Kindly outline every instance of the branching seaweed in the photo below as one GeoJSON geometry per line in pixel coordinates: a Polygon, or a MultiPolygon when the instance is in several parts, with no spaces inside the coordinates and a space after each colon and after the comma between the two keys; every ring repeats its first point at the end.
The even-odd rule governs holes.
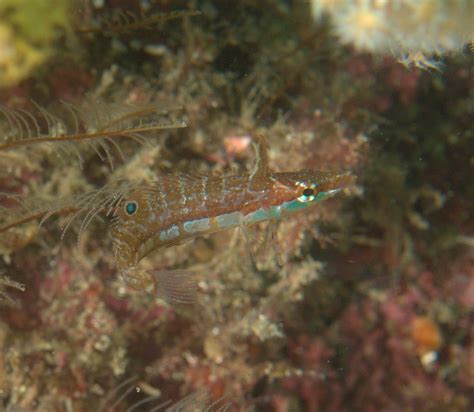
{"type": "Polygon", "coordinates": [[[119,384],[117,387],[110,391],[108,395],[103,399],[99,408],[99,412],[113,411],[130,396],[136,393],[143,393],[145,396],[138,400],[129,402],[132,404],[125,410],[128,412],[146,411],[153,412],[157,411],[176,412],[190,412],[194,411],[217,412],[225,412],[230,410],[232,403],[226,400],[225,396],[213,401],[210,398],[209,393],[205,390],[199,390],[189,395],[174,403],[170,400],[163,400],[160,390],[152,394],[148,394],[140,387],[146,386],[139,382],[137,377],[133,376],[119,384]]]}
{"type": "Polygon", "coordinates": [[[6,304],[10,306],[16,306],[17,302],[10,296],[3,290],[8,287],[23,291],[25,290],[25,285],[15,281],[6,275],[2,274],[0,277],[0,304],[6,304]]]}
{"type": "Polygon", "coordinates": [[[81,152],[83,148],[94,151],[101,160],[107,160],[112,169],[114,164],[113,150],[122,160],[124,156],[118,142],[123,139],[129,139],[142,144],[147,144],[146,135],[159,131],[186,127],[185,122],[170,120],[170,111],[160,111],[155,105],[138,106],[118,104],[114,105],[107,105],[99,103],[88,104],[80,108],[70,103],[62,102],[59,116],[33,102],[34,112],[21,109],[11,109],[0,105],[0,114],[5,122],[0,123],[0,130],[2,138],[0,142],[0,156],[5,151],[38,145],[46,145],[61,158],[72,154],[76,156],[81,166],[85,163],[81,152]]]}
{"type": "Polygon", "coordinates": [[[12,201],[19,207],[11,208],[0,206],[1,215],[4,220],[0,222],[0,233],[6,232],[10,229],[35,220],[39,221],[40,227],[47,220],[54,216],[65,216],[66,219],[61,228],[61,239],[63,239],[71,225],[76,221],[80,221],[78,240],[83,232],[87,229],[91,222],[100,214],[107,216],[111,216],[117,206],[125,195],[127,195],[137,183],[121,181],[115,184],[107,185],[97,190],[91,191],[58,201],[51,202],[36,198],[31,198],[23,199],[22,197],[6,194],[0,194],[1,198],[12,201]]]}
{"type": "Polygon", "coordinates": [[[201,15],[201,12],[197,10],[178,10],[167,13],[157,13],[146,16],[136,14],[127,10],[121,10],[113,14],[103,17],[98,21],[96,26],[86,27],[75,29],[79,33],[85,33],[102,34],[106,35],[126,33],[131,31],[147,29],[151,28],[157,24],[181,18],[201,15]]]}

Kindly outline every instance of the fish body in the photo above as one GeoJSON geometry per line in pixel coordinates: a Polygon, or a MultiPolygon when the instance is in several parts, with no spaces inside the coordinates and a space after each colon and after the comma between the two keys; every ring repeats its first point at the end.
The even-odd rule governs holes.
{"type": "Polygon", "coordinates": [[[147,289],[156,286],[149,277],[137,268],[140,260],[154,250],[183,243],[195,237],[231,228],[245,227],[258,222],[280,219],[304,209],[333,195],[353,181],[353,175],[347,172],[340,172],[304,170],[296,172],[273,173],[268,169],[267,149],[264,137],[256,137],[254,143],[257,155],[256,165],[251,173],[229,176],[218,175],[200,176],[174,175],[162,177],[153,184],[138,186],[124,199],[116,210],[111,232],[117,264],[120,272],[129,281],[147,289]]]}

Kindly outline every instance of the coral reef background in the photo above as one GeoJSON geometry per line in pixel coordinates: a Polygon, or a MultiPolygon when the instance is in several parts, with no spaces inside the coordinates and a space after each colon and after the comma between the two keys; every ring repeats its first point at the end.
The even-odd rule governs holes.
{"type": "MultiPolygon", "coordinates": [[[[134,409],[146,411],[166,399],[175,400],[204,389],[214,401],[226,395],[231,410],[286,411],[378,411],[382,410],[467,411],[474,406],[474,335],[473,174],[474,56],[467,48],[442,59],[442,71],[409,70],[392,58],[366,54],[340,44],[328,20],[314,21],[308,1],[135,0],[49,2],[4,1],[0,7],[0,113],[38,113],[38,107],[53,113],[67,102],[90,116],[82,127],[95,124],[96,114],[111,114],[123,105],[156,106],[172,119],[186,122],[187,127],[147,134],[144,146],[129,140],[119,144],[125,159],[113,158],[113,169],[90,149],[81,154],[82,166],[68,150],[58,155],[53,143],[0,150],[0,191],[21,196],[32,208],[124,179],[150,181],[174,172],[243,172],[254,165],[249,137],[258,132],[267,136],[273,170],[350,169],[358,175],[357,185],[336,198],[280,224],[275,245],[257,242],[256,269],[247,263],[247,244],[239,233],[224,232],[152,254],[143,261],[149,268],[189,268],[199,276],[198,302],[193,306],[171,306],[150,295],[126,289],[117,275],[107,230],[109,218],[93,222],[77,242],[77,227],[61,238],[61,217],[20,225],[0,234],[0,349],[0,406],[7,411],[124,411],[142,400],[150,401],[134,409]]],[[[10,138],[24,126],[0,118],[0,139],[10,138]]],[[[8,221],[17,204],[2,200],[0,222],[8,221]]],[[[38,124],[58,138],[64,130],[38,124]]],[[[256,227],[256,236],[265,234],[264,225],[256,227]]]]}

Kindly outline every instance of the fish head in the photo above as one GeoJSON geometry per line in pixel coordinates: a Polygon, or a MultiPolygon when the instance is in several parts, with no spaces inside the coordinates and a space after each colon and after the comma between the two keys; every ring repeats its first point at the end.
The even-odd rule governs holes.
{"type": "Polygon", "coordinates": [[[282,200],[290,211],[297,210],[318,202],[331,198],[343,189],[354,182],[356,177],[350,172],[320,171],[306,169],[295,172],[285,173],[276,173],[272,174],[273,180],[277,183],[282,200]]]}

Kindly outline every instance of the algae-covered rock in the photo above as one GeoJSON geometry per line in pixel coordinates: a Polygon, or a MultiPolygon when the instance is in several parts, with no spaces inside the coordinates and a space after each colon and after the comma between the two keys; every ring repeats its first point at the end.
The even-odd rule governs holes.
{"type": "Polygon", "coordinates": [[[0,87],[12,86],[30,75],[32,71],[53,54],[54,44],[61,34],[68,30],[69,24],[69,8],[70,2],[66,0],[1,0],[0,5],[0,87]]]}

